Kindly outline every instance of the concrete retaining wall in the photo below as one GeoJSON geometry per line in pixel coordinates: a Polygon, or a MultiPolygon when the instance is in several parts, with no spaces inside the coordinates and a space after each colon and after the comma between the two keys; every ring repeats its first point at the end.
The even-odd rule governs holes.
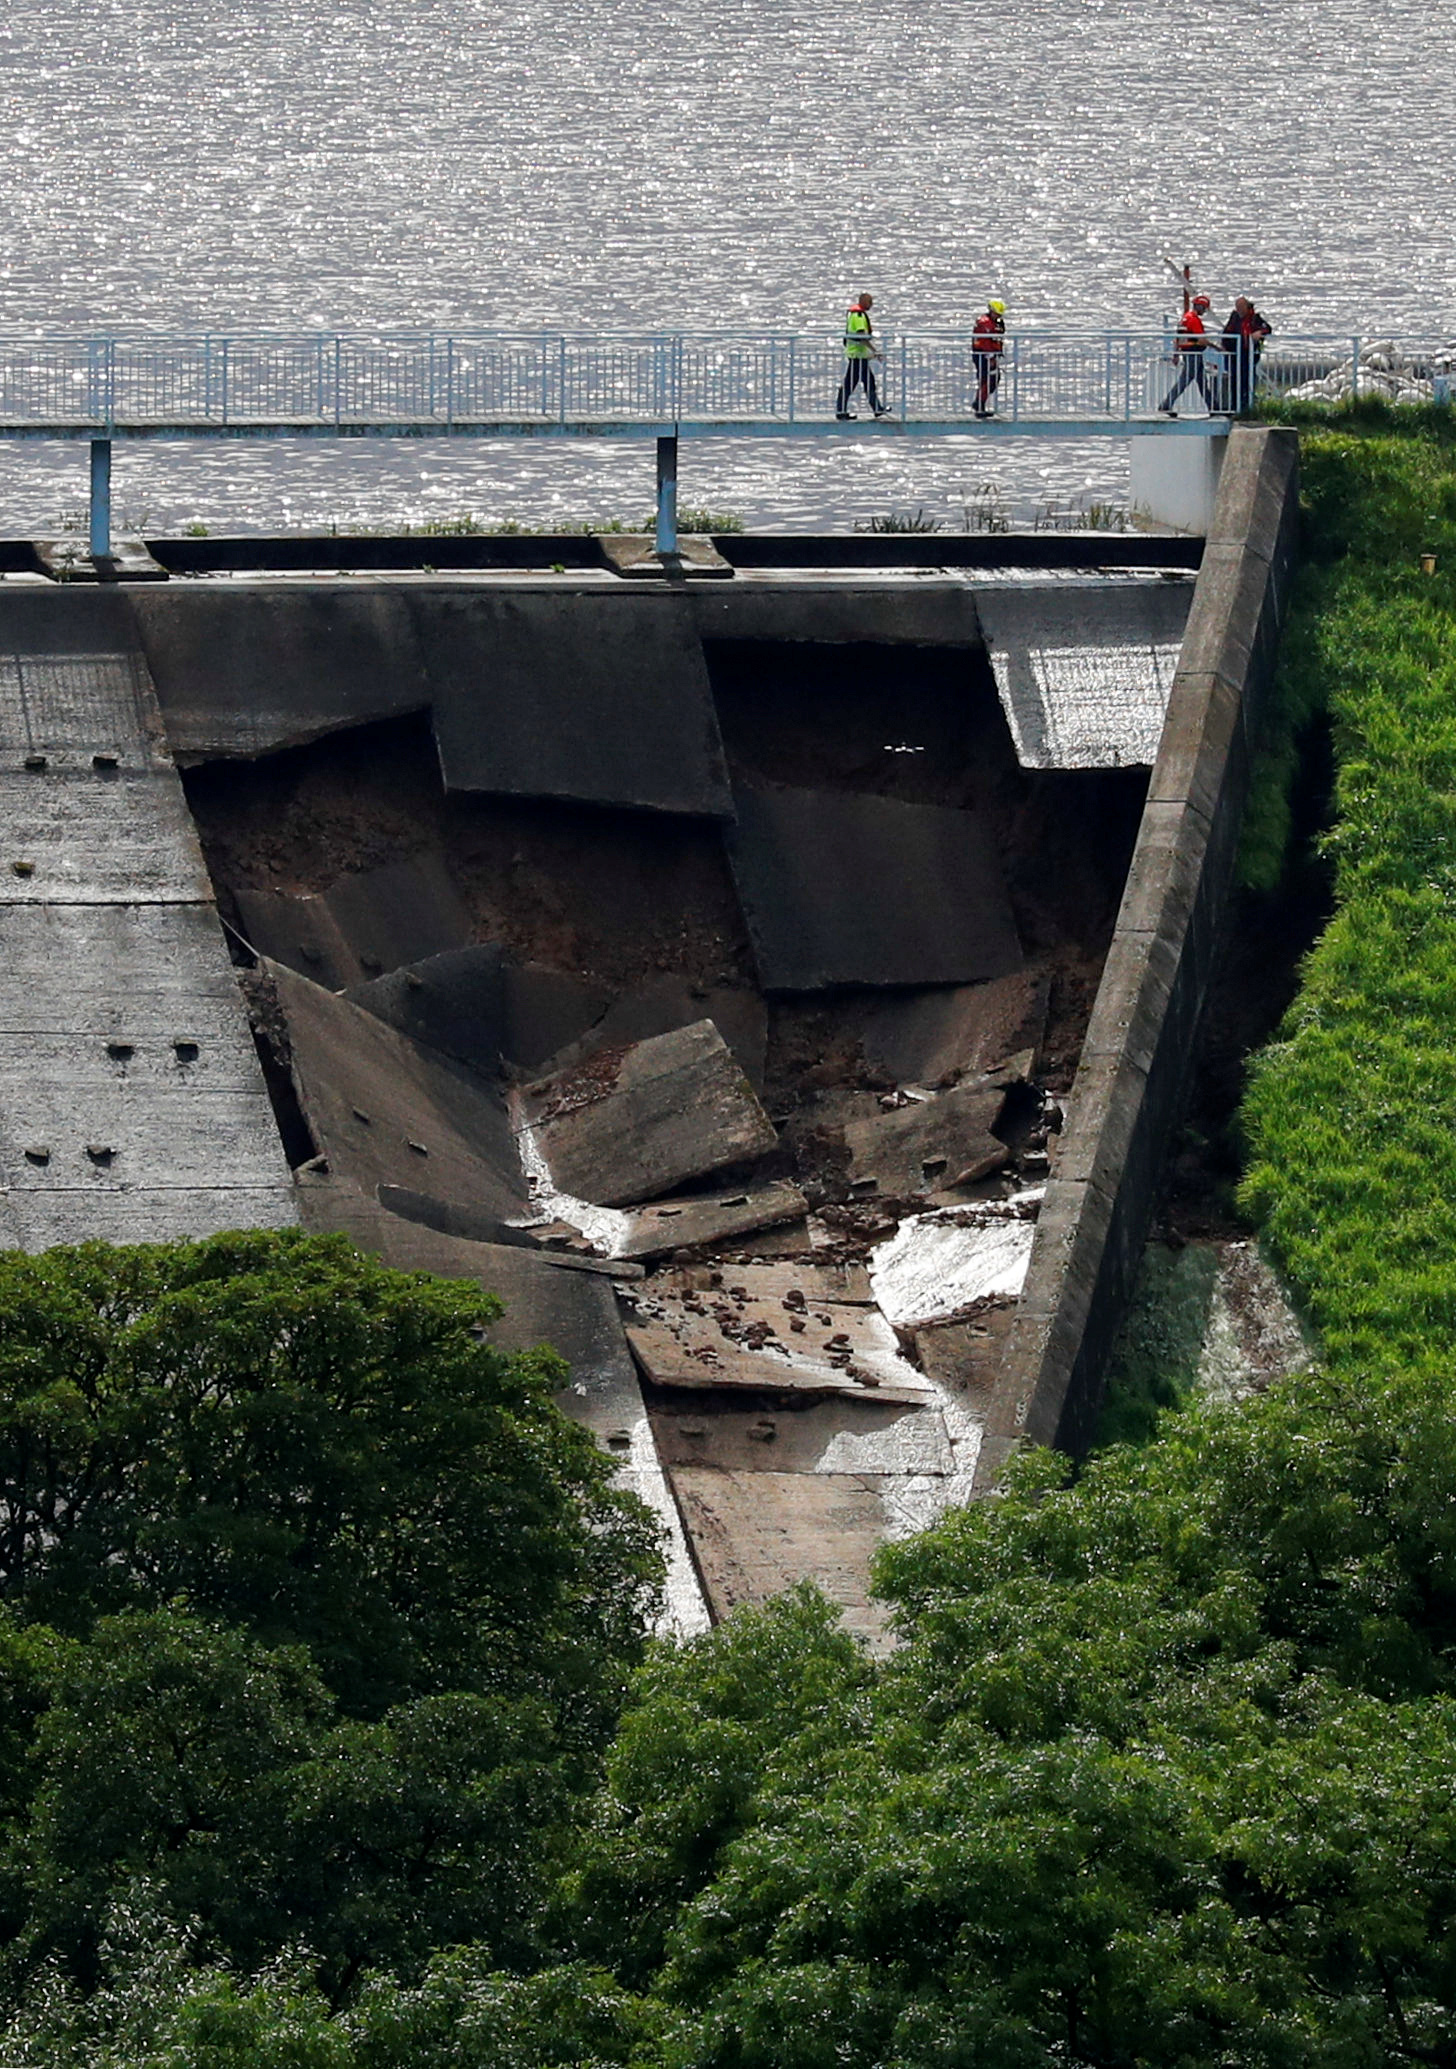
{"type": "Polygon", "coordinates": [[[1232,434],[1133,860],[1067,1113],[1022,1295],[993,1399],[976,1477],[977,1492],[990,1491],[1012,1449],[1022,1440],[1084,1452],[1100,1409],[1105,1360],[1128,1299],[1152,1215],[1169,1135],[1179,1115],[1234,865],[1254,753],[1264,714],[1296,547],[1298,447],[1292,431],[1245,428],[1232,434]]]}

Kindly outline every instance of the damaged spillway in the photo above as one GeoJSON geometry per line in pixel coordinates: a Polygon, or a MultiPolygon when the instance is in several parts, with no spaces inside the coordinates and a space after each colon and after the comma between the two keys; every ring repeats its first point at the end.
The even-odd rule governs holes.
{"type": "Polygon", "coordinates": [[[503,1346],[553,1345],[571,1369],[562,1405],[590,1427],[659,1516],[671,1547],[670,1620],[682,1631],[811,1575],[867,1636],[879,1630],[866,1579],[872,1550],[970,1494],[1064,1113],[1117,914],[1192,584],[1185,575],[1008,571],[985,577],[737,575],[730,584],[647,586],[609,576],[172,583],[130,596],[7,592],[12,786],[40,799],[25,753],[83,759],[105,830],[102,755],[136,763],[135,806],[92,890],[78,812],[43,803],[55,840],[17,836],[50,873],[9,878],[13,971],[45,961],[24,933],[45,912],[53,979],[27,1019],[10,980],[12,1041],[45,1031],[45,1109],[13,1108],[10,1240],[22,1244],[287,1222],[343,1232],[396,1267],[476,1278],[504,1300],[503,1346]],[[112,1152],[60,1209],[35,1210],[26,1145],[77,1154],[51,1110],[81,1107],[93,1078],[109,1087],[71,1128],[112,1152]]]}
{"type": "MultiPolygon", "coordinates": [[[[1030,588],[1022,581],[988,650],[967,592],[868,600],[862,589],[830,599],[838,638],[812,639],[813,614],[770,590],[746,628],[682,595],[641,599],[630,636],[617,598],[582,597],[558,642],[559,604],[502,634],[497,599],[475,604],[472,651],[460,592],[446,594],[443,629],[415,602],[430,708],[319,726],[314,741],[221,760],[192,699],[188,793],[238,953],[308,1225],[345,1230],[396,1265],[475,1275],[505,1299],[504,1343],[553,1343],[572,1367],[564,1405],[590,1425],[661,1516],[675,1547],[671,1609],[681,1629],[813,1575],[867,1634],[878,1628],[866,1585],[872,1549],[969,1495],[989,1396],[1143,803],[1139,699],[1160,694],[1158,645],[1190,585],[1122,579],[1076,586],[1096,599],[1117,587],[1127,649],[1098,652],[1123,744],[1102,729],[1082,768],[1053,767],[1025,685],[1044,700],[1072,642],[1062,584],[1052,638],[1029,675],[1030,588]],[[1016,715],[1039,750],[1017,754],[1016,715]]],[[[175,664],[175,626],[151,640],[175,664]]]]}

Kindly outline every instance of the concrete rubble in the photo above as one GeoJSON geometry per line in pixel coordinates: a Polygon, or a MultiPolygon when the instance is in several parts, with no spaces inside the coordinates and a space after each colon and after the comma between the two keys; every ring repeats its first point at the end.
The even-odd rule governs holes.
{"type": "Polygon", "coordinates": [[[690,1181],[761,1158],[777,1146],[777,1135],[737,1062],[711,1021],[705,1021],[619,1049],[605,1049],[556,1076],[524,1088],[521,1104],[522,1126],[530,1129],[557,1188],[604,1206],[623,1206],[656,1198],[690,1181]]]}

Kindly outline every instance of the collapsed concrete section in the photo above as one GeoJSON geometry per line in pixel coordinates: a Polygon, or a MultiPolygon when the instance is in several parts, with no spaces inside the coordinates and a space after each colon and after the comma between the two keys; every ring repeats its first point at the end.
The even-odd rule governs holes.
{"type": "Polygon", "coordinates": [[[0,898],[15,1099],[5,1121],[10,1239],[38,1244],[61,1234],[187,1234],[304,1214],[401,1266],[469,1276],[503,1296],[503,1345],[557,1344],[573,1375],[561,1396],[658,1511],[672,1553],[676,1629],[812,1575],[867,1636],[883,1635],[866,1576],[875,1543],[923,1524],[970,1489],[1057,1117],[1078,1056],[1143,799],[1137,772],[1041,773],[1018,763],[969,582],[927,574],[798,582],[738,573],[707,591],[548,578],[171,585],[145,593],[39,594],[51,620],[14,636],[10,893],[0,898]],[[138,625],[241,971],[230,971],[189,821],[164,749],[138,625]],[[237,994],[242,979],[294,1183],[288,1186],[237,994]]]}
{"type": "Polygon", "coordinates": [[[710,1019],[621,1049],[605,1048],[570,1070],[524,1089],[521,1105],[522,1126],[530,1129],[558,1189],[604,1207],[636,1204],[671,1193],[689,1181],[711,1176],[727,1167],[752,1163],[777,1147],[777,1134],[729,1049],[710,1019]]]}
{"type": "Polygon", "coordinates": [[[732,807],[706,667],[686,597],[664,593],[627,615],[618,596],[575,597],[567,608],[551,595],[438,599],[421,626],[443,777],[448,789],[576,800],[672,812],[727,816],[732,807]]]}
{"type": "Polygon", "coordinates": [[[958,984],[1002,975],[1019,967],[1023,959],[992,838],[975,815],[873,795],[744,784],[735,789],[736,823],[730,836],[730,852],[764,990],[804,992],[838,987],[958,984]]]}

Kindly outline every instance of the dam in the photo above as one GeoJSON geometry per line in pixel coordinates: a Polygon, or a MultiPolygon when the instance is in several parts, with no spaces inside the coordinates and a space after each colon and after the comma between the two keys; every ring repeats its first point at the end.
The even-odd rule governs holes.
{"type": "Polygon", "coordinates": [[[554,1345],[571,1369],[561,1404],[590,1428],[659,1517],[672,1549],[670,1620],[683,1632],[811,1576],[867,1638],[881,1636],[866,1577],[874,1546],[989,1488],[1018,1441],[1086,1444],[1109,1338],[1130,1284],[1206,985],[1294,548],[1295,456],[1284,433],[1233,433],[1209,535],[703,540],[667,565],[624,538],[150,540],[148,581],[52,582],[26,547],[0,550],[5,783],[3,1227],[8,1244],[148,1240],[291,1223],[344,1234],[399,1268],[473,1277],[504,1299],[503,1346],[554,1345]]]}

